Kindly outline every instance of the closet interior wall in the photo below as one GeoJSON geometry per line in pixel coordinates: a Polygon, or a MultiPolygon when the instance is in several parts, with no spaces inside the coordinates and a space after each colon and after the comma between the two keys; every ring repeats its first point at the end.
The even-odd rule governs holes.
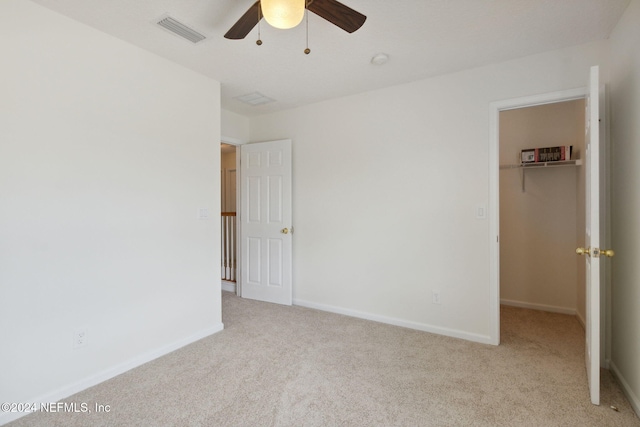
{"type": "MultiPolygon", "coordinates": [[[[584,261],[575,255],[575,249],[584,243],[584,166],[563,166],[522,170],[518,168],[500,168],[500,297],[503,304],[518,306],[577,315],[582,321],[585,312],[584,261]]],[[[572,159],[584,158],[585,99],[569,101],[504,111],[500,113],[500,165],[518,165],[521,149],[573,145],[572,159]]]]}

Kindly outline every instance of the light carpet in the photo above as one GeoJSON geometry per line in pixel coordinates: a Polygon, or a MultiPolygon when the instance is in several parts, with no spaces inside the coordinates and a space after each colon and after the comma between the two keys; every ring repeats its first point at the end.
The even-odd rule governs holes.
{"type": "Polygon", "coordinates": [[[288,307],[248,300],[223,292],[223,319],[225,330],[72,396],[64,401],[110,405],[110,413],[35,413],[15,421],[13,426],[440,426],[640,426],[640,421],[608,371],[602,370],[601,406],[590,404],[584,361],[584,331],[574,316],[508,307],[502,307],[502,342],[500,346],[485,345],[295,306],[288,307]]]}

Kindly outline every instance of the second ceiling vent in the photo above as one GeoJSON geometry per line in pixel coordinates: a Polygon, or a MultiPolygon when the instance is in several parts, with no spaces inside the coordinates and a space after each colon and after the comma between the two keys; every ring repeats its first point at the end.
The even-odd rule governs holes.
{"type": "Polygon", "coordinates": [[[168,15],[162,15],[156,22],[159,26],[195,44],[202,41],[202,40],[206,39],[206,36],[182,23],[168,15]]]}

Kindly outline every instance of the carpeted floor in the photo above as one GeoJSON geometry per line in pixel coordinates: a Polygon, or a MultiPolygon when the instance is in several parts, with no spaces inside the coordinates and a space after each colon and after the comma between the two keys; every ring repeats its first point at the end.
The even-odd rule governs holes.
{"type": "Polygon", "coordinates": [[[602,404],[594,407],[589,400],[584,363],[584,331],[573,316],[507,307],[502,308],[502,345],[495,347],[299,307],[286,307],[242,299],[225,292],[223,296],[223,319],[225,330],[75,395],[64,401],[110,405],[111,412],[98,414],[35,413],[14,422],[12,426],[437,426],[640,426],[640,422],[609,373],[602,371],[602,404]]]}

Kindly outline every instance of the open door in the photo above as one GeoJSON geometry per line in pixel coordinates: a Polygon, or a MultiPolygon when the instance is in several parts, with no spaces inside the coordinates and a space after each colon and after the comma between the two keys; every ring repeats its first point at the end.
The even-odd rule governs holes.
{"type": "Polygon", "coordinates": [[[292,305],[292,213],[291,140],[282,140],[259,143],[241,145],[241,186],[240,227],[242,258],[241,297],[288,305],[292,305]]]}
{"type": "Polygon", "coordinates": [[[600,250],[600,147],[600,100],[599,67],[593,66],[590,72],[589,94],[587,98],[586,115],[585,197],[586,211],[585,248],[577,248],[575,252],[585,256],[586,276],[586,338],[585,355],[587,374],[590,391],[590,397],[593,404],[599,405],[600,395],[600,322],[601,303],[600,288],[600,256],[613,256],[613,250],[600,250]]]}

